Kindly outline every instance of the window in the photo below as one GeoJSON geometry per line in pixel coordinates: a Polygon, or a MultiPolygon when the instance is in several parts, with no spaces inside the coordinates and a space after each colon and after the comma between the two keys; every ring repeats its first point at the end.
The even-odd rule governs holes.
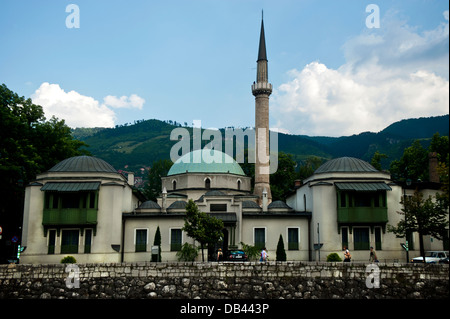
{"type": "Polygon", "coordinates": [[[375,248],[376,250],[380,250],[382,249],[381,240],[381,229],[380,227],[376,227],[375,230],[375,248]]]}
{"type": "Polygon", "coordinates": [[[71,253],[78,253],[79,234],[79,230],[62,230],[61,243],[61,252],[62,254],[71,253]]]}
{"type": "Polygon", "coordinates": [[[89,208],[95,208],[96,206],[96,193],[94,192],[90,192],[89,195],[89,208]]]}
{"type": "Polygon", "coordinates": [[[340,194],[340,207],[346,207],[346,193],[342,192],[340,194]]]}
{"type": "Polygon", "coordinates": [[[239,179],[237,182],[237,189],[240,190],[241,190],[241,182],[239,179]]]}
{"type": "Polygon", "coordinates": [[[288,228],[288,250],[298,250],[299,248],[299,228],[288,228]]]}
{"type": "Polygon", "coordinates": [[[56,230],[52,229],[54,230],[49,230],[48,235],[49,236],[48,241],[48,254],[54,254],[55,252],[56,234],[56,230]]]}
{"type": "Polygon", "coordinates": [[[211,182],[209,178],[208,177],[205,181],[205,189],[209,190],[211,186],[211,182]]]}
{"type": "Polygon", "coordinates": [[[355,206],[358,207],[371,207],[371,203],[372,195],[369,193],[360,193],[355,196],[355,206]]]}
{"type": "Polygon", "coordinates": [[[354,249],[355,250],[369,250],[370,246],[369,237],[369,228],[353,228],[354,249]]]}
{"type": "Polygon", "coordinates": [[[147,250],[147,229],[136,229],[135,232],[135,252],[146,252],[147,250]]]}
{"type": "Polygon", "coordinates": [[[92,235],[92,229],[86,229],[85,232],[85,236],[84,253],[91,253],[92,235]]]}
{"type": "Polygon", "coordinates": [[[170,250],[173,251],[180,251],[182,246],[182,230],[180,229],[171,229],[171,245],[170,250]]]}
{"type": "Polygon", "coordinates": [[[216,212],[220,211],[225,212],[227,211],[227,204],[211,204],[210,207],[210,211],[212,212],[216,211],[216,212]]]}
{"type": "Polygon", "coordinates": [[[341,228],[342,240],[342,247],[344,247],[344,246],[348,248],[348,229],[347,227],[343,227],[341,228]]]}
{"type": "Polygon", "coordinates": [[[176,190],[176,184],[177,184],[175,180],[173,181],[172,182],[173,190],[176,190]]]}
{"type": "Polygon", "coordinates": [[[265,246],[266,239],[265,232],[265,228],[254,228],[254,246],[259,249],[263,249],[265,246]]]}

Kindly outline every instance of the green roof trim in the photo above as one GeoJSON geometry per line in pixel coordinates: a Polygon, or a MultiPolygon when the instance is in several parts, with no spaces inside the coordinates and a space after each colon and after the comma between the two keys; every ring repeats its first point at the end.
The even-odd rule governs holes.
{"type": "Polygon", "coordinates": [[[346,182],[336,182],[335,185],[338,190],[345,191],[375,192],[376,191],[391,191],[392,189],[391,187],[383,182],[362,182],[358,183],[346,182]]]}
{"type": "Polygon", "coordinates": [[[70,192],[91,191],[95,191],[99,189],[101,182],[47,182],[41,189],[41,191],[45,191],[66,192],[70,192]]]}
{"type": "Polygon", "coordinates": [[[239,164],[230,156],[218,150],[203,149],[201,150],[197,150],[186,154],[180,157],[172,166],[168,173],[168,176],[186,173],[226,173],[246,176],[239,164]]]}

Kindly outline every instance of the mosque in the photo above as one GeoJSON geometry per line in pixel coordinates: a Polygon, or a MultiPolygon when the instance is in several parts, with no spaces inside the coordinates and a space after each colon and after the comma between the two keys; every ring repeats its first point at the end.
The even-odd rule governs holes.
{"type": "MultiPolygon", "coordinates": [[[[161,194],[156,201],[147,201],[135,187],[133,173],[125,177],[104,160],[88,156],[79,156],[65,159],[44,173],[37,175],[35,180],[26,187],[25,196],[21,263],[59,263],[62,258],[68,255],[74,256],[79,263],[134,262],[151,260],[153,242],[158,228],[161,236],[161,261],[177,261],[177,253],[185,242],[198,245],[183,230],[186,203],[190,199],[194,200],[200,210],[222,220],[224,224],[223,239],[207,252],[211,260],[215,249],[240,249],[243,243],[268,250],[270,259],[274,261],[278,239],[282,236],[288,260],[323,261],[332,251],[342,255],[342,247],[347,246],[352,252],[353,260],[367,261],[369,247],[374,246],[381,261],[398,261],[406,258],[401,243],[406,241],[386,231],[387,223],[396,225],[402,216],[396,213],[401,210],[400,199],[409,191],[394,183],[388,173],[378,171],[368,163],[358,159],[346,157],[331,160],[319,167],[313,175],[296,186],[286,202],[272,200],[267,163],[255,159],[255,182],[252,193],[251,178],[245,175],[240,165],[226,154],[219,151],[201,149],[184,155],[173,164],[167,176],[162,178],[161,194]],[[205,153],[209,156],[223,158],[220,163],[207,163],[205,153]],[[202,158],[200,162],[192,161],[194,157],[202,158]]],[[[261,21],[256,80],[251,86],[255,101],[256,152],[260,146],[269,155],[269,98],[273,87],[268,81],[268,64],[263,21],[261,21]]],[[[430,239],[427,243],[429,249],[442,250],[442,242],[430,239]]],[[[411,234],[409,241],[412,248],[418,240],[417,234],[411,234]]]]}

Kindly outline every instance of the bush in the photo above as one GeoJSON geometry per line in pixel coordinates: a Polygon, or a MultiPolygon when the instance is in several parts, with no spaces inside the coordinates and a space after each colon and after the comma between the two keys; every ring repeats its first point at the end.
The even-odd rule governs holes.
{"type": "Polygon", "coordinates": [[[61,263],[65,264],[66,263],[76,263],[76,259],[72,256],[67,256],[63,258],[62,258],[60,262],[61,263]]]}
{"type": "Polygon", "coordinates": [[[279,261],[286,261],[287,258],[284,246],[283,238],[281,234],[280,235],[279,240],[277,245],[276,256],[276,260],[279,261]]]}
{"type": "Polygon", "coordinates": [[[327,262],[341,262],[342,260],[338,254],[336,253],[332,253],[327,256],[327,262]]]}
{"type": "Polygon", "coordinates": [[[261,250],[254,246],[245,244],[246,243],[241,242],[240,244],[242,245],[242,250],[247,254],[249,261],[254,260],[258,260],[261,255],[261,250]]]}
{"type": "Polygon", "coordinates": [[[176,255],[178,259],[178,261],[194,261],[198,255],[198,248],[188,243],[184,243],[180,251],[178,251],[176,255]]]}

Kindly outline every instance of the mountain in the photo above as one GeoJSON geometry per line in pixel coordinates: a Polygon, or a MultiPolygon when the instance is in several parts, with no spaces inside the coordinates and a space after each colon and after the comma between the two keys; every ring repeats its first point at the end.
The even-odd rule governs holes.
{"type": "MultiPolygon", "coordinates": [[[[309,157],[314,156],[324,159],[346,156],[354,157],[369,161],[377,150],[389,156],[382,164],[386,169],[392,160],[399,159],[405,148],[411,145],[414,140],[420,139],[424,147],[428,147],[431,137],[437,132],[441,135],[449,135],[449,115],[435,117],[408,119],[393,123],[378,133],[364,132],[356,135],[339,137],[327,137],[323,136],[313,137],[302,135],[278,134],[278,150],[292,155],[297,162],[301,162],[309,157]]],[[[170,141],[170,135],[173,129],[181,126],[180,124],[152,119],[137,121],[133,124],[118,126],[114,128],[78,128],[73,130],[73,136],[85,142],[89,145],[88,149],[92,154],[105,160],[114,166],[117,170],[131,171],[138,175],[145,175],[144,169],[150,167],[154,161],[161,159],[169,159],[172,146],[179,141],[170,141]]],[[[189,133],[192,147],[192,128],[184,127],[189,133]]],[[[203,146],[210,141],[203,141],[203,146]]],[[[224,129],[221,129],[224,138],[224,129]]]]}

